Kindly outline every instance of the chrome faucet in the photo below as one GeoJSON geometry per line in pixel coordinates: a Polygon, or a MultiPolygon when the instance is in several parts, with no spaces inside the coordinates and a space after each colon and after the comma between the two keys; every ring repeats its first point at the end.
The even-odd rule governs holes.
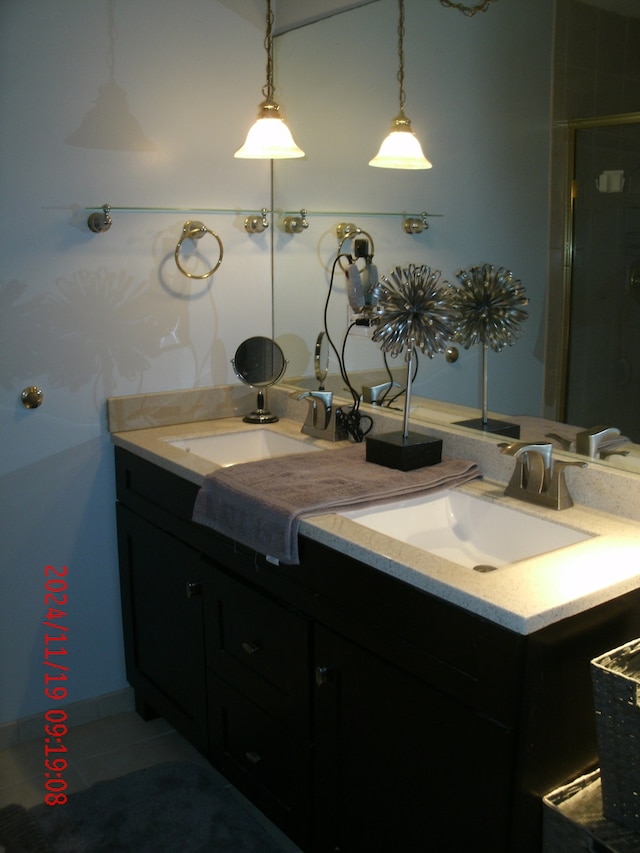
{"type": "Polygon", "coordinates": [[[298,400],[307,399],[309,406],[306,420],[302,427],[302,432],[313,437],[333,441],[347,440],[348,436],[341,408],[334,408],[331,391],[309,391],[297,396],[298,400]]]}
{"type": "Polygon", "coordinates": [[[603,443],[611,440],[620,437],[621,433],[619,429],[615,427],[601,426],[596,426],[579,432],[576,436],[576,452],[596,459],[603,458],[614,453],[619,453],[622,455],[628,455],[626,451],[618,451],[613,448],[603,449],[603,443]]]}
{"type": "Polygon", "coordinates": [[[499,443],[500,451],[516,458],[516,464],[510,481],[505,490],[506,495],[532,503],[559,510],[573,506],[573,502],[566,483],[565,470],[569,466],[585,468],[587,463],[558,461],[553,459],[553,447],[551,443],[542,442],[536,443],[517,442],[513,443],[499,443]]]}

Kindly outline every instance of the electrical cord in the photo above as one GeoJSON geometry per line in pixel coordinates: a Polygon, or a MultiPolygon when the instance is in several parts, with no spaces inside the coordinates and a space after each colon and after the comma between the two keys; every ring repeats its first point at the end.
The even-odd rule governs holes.
{"type": "Polygon", "coordinates": [[[352,396],[353,403],[349,411],[339,410],[340,414],[336,413],[336,417],[340,417],[347,434],[356,442],[362,442],[374,423],[370,416],[361,414],[359,410],[361,400],[360,395],[351,383],[345,365],[345,349],[348,336],[355,323],[351,324],[348,328],[343,341],[341,354],[338,350],[332,338],[328,328],[328,309],[333,288],[336,267],[342,257],[346,258],[351,265],[354,260],[351,255],[344,253],[338,253],[332,265],[329,287],[325,303],[323,317],[325,334],[337,360],[341,376],[352,396]],[[366,420],[370,423],[367,429],[363,429],[361,420],[366,420]]]}
{"type": "MultiPolygon", "coordinates": [[[[393,386],[394,378],[389,365],[386,351],[383,351],[383,357],[384,365],[388,375],[389,379],[389,383],[388,387],[384,392],[380,398],[378,403],[381,407],[385,405],[385,401],[391,390],[393,386]]],[[[391,403],[397,398],[395,396],[386,407],[391,407],[391,403]]]]}
{"type": "MultiPolygon", "coordinates": [[[[384,361],[390,380],[390,384],[388,389],[384,393],[380,399],[379,405],[391,408],[397,399],[406,393],[406,388],[403,388],[398,392],[385,404],[385,401],[390,391],[394,380],[389,366],[386,353],[384,353],[384,361]]],[[[419,367],[418,358],[415,358],[415,365],[411,382],[413,383],[417,376],[419,367]]]]}
{"type": "MultiPolygon", "coordinates": [[[[360,412],[361,397],[352,387],[347,374],[346,367],[344,367],[344,373],[347,378],[348,385],[351,389],[354,396],[354,405],[350,412],[345,415],[343,422],[348,433],[357,442],[361,442],[373,426],[373,419],[369,416],[360,412]],[[369,425],[367,429],[363,430],[361,423],[363,419],[368,421],[369,425]]],[[[345,353],[348,337],[352,329],[357,325],[354,320],[348,327],[343,340],[341,355],[343,367],[346,363],[345,353]]]]}

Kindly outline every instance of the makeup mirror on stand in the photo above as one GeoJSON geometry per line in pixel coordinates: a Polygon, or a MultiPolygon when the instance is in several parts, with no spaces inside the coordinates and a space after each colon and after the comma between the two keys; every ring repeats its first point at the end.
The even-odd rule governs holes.
{"type": "Polygon", "coordinates": [[[244,422],[258,424],[273,423],[278,421],[278,416],[269,412],[265,405],[266,393],[265,389],[279,380],[285,372],[287,362],[279,345],[271,339],[266,337],[256,336],[246,340],[239,345],[231,362],[238,378],[247,385],[258,388],[257,399],[257,410],[242,417],[244,422]]]}

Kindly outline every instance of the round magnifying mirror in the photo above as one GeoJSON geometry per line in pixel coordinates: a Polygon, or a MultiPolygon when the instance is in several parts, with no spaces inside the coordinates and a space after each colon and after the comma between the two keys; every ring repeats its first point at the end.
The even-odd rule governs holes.
{"type": "Polygon", "coordinates": [[[273,423],[278,421],[278,417],[269,412],[265,407],[265,393],[262,389],[277,382],[285,372],[287,362],[279,345],[271,339],[266,337],[257,336],[248,339],[239,345],[232,363],[236,375],[246,384],[260,389],[257,395],[257,410],[244,416],[243,421],[250,423],[273,423]]]}
{"type": "Polygon", "coordinates": [[[314,364],[315,376],[319,384],[319,390],[324,391],[324,382],[328,373],[329,359],[329,348],[327,336],[324,332],[320,332],[316,341],[314,357],[314,364]]]}

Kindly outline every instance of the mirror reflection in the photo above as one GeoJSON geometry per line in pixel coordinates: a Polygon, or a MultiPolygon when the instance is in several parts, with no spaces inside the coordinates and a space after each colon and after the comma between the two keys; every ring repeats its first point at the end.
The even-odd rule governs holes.
{"type": "MultiPolygon", "coordinates": [[[[508,268],[521,280],[530,300],[530,317],[521,340],[507,351],[490,354],[489,408],[503,416],[543,418],[539,426],[552,433],[555,421],[568,420],[585,428],[611,420],[627,435],[635,436],[634,427],[597,404],[578,417],[565,398],[566,339],[564,234],[569,170],[568,119],[638,109],[617,92],[606,99],[602,84],[598,103],[586,99],[600,70],[589,66],[604,52],[577,42],[576,32],[602,39],[607,28],[625,27],[625,44],[640,44],[640,19],[633,20],[599,8],[596,0],[523,0],[517,4],[499,2],[470,19],[438,4],[406,0],[405,85],[413,125],[434,168],[423,173],[369,168],[368,164],[387,128],[389,111],[397,97],[396,64],[397,3],[381,0],[276,37],[276,69],[289,123],[307,154],[306,160],[274,164],[274,206],[282,215],[307,208],[309,226],[302,234],[286,234],[275,222],[274,334],[290,355],[289,375],[313,381],[315,348],[341,223],[352,220],[375,239],[375,263],[381,276],[399,264],[426,263],[452,282],[460,269],[484,262],[508,268]],[[405,216],[418,216],[429,211],[428,228],[419,233],[407,233],[402,226],[405,216]],[[337,60],[327,63],[328,48],[337,60]]],[[[478,351],[461,351],[457,360],[421,358],[413,392],[425,399],[425,416],[456,406],[472,417],[480,411],[483,378],[478,351]]],[[[345,342],[345,361],[352,374],[373,371],[386,376],[380,350],[361,329],[346,334],[351,319],[347,283],[343,278],[336,288],[326,314],[332,335],[345,342]]],[[[638,83],[624,88],[636,102],[640,81],[640,59],[625,61],[625,73],[638,83]]],[[[595,176],[625,168],[610,160],[595,176]]],[[[330,359],[327,383],[340,380],[330,359]]],[[[580,374],[568,384],[580,389],[580,374]]],[[[594,390],[602,394],[602,383],[594,382],[594,390]]],[[[640,259],[637,241],[630,246],[640,259]]]]}
{"type": "Polygon", "coordinates": [[[640,338],[638,331],[640,316],[640,123],[618,123],[613,119],[605,122],[584,122],[573,129],[572,142],[574,157],[574,204],[570,290],[571,306],[569,319],[565,419],[570,423],[585,424],[605,422],[616,426],[636,442],[640,442],[640,338]]]}

